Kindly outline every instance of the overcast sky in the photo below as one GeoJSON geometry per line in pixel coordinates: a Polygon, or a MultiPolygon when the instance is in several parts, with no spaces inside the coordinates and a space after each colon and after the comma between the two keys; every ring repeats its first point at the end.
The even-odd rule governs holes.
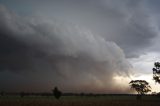
{"type": "Polygon", "coordinates": [[[54,86],[58,86],[63,92],[87,92],[110,93],[130,93],[128,82],[133,79],[143,79],[151,83],[152,87],[156,91],[155,83],[152,80],[152,69],[155,61],[159,61],[160,55],[159,43],[160,39],[159,31],[160,23],[159,17],[160,17],[159,9],[160,1],[158,0],[11,0],[0,0],[0,90],[9,91],[28,91],[41,92],[50,91],[54,86]]]}

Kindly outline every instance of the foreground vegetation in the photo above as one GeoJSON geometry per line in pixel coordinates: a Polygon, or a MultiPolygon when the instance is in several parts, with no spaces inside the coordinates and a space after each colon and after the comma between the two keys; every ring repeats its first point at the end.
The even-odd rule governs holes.
{"type": "Polygon", "coordinates": [[[21,98],[20,96],[6,96],[0,97],[0,106],[152,106],[160,106],[160,98],[155,96],[143,96],[141,101],[136,100],[136,96],[135,95],[133,96],[112,95],[109,95],[105,96],[62,96],[59,101],[52,96],[29,96],[21,98]]]}

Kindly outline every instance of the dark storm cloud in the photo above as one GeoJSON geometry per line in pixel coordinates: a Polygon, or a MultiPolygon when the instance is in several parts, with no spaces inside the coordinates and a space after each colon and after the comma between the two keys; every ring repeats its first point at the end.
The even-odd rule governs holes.
{"type": "Polygon", "coordinates": [[[83,91],[90,92],[94,91],[99,92],[122,92],[126,90],[125,88],[121,89],[120,85],[116,85],[114,78],[117,75],[127,77],[132,69],[131,65],[128,62],[125,57],[134,57],[143,54],[148,47],[153,46],[151,41],[157,37],[157,27],[149,10],[144,0],[125,0],[121,1],[113,0],[57,0],[50,1],[49,0],[41,1],[35,0],[27,2],[29,1],[17,2],[5,2],[10,8],[18,12],[18,14],[11,11],[2,5],[0,5],[0,72],[0,85],[3,85],[9,90],[14,83],[18,90],[27,88],[27,86],[31,86],[32,90],[48,90],[55,86],[59,86],[65,91],[83,91]],[[38,16],[33,16],[23,17],[29,14],[28,10],[35,12],[38,16]]]}
{"type": "Polygon", "coordinates": [[[110,0],[102,0],[100,5],[100,3],[100,2],[95,4],[95,5],[99,4],[99,8],[95,9],[98,11],[98,9],[101,13],[97,12],[98,16],[96,14],[95,16],[96,18],[92,20],[93,27],[95,25],[96,28],[93,30],[97,30],[106,40],[110,40],[116,42],[124,51],[127,57],[135,57],[139,56],[144,53],[145,53],[145,49],[154,44],[152,44],[152,40],[158,36],[157,26],[154,21],[153,19],[154,19],[148,8],[147,3],[146,1],[142,0],[126,0],[122,1],[110,0]]]}
{"type": "Polygon", "coordinates": [[[156,30],[158,26],[157,25],[154,19],[154,17],[150,10],[150,4],[157,4],[159,3],[154,1],[140,0],[125,0],[121,1],[113,0],[44,0],[31,0],[27,1],[15,0],[17,2],[11,2],[3,1],[4,3],[14,10],[19,12],[23,14],[23,11],[25,14],[27,10],[32,10],[38,14],[43,17],[51,17],[49,18],[55,17],[62,20],[72,22],[76,24],[79,24],[88,28],[94,33],[96,33],[104,38],[105,40],[114,42],[123,49],[124,52],[127,57],[137,57],[145,53],[147,48],[151,46],[153,42],[151,42],[153,38],[156,38],[158,34],[156,30]]]}
{"type": "MultiPolygon", "coordinates": [[[[85,28],[81,27],[77,25],[65,22],[57,21],[53,21],[34,18],[24,18],[12,12],[5,7],[1,5],[0,8],[0,36],[0,68],[1,74],[7,71],[11,74],[12,73],[16,73],[23,76],[23,78],[18,77],[14,82],[14,76],[11,83],[17,84],[18,88],[16,89],[24,88],[26,82],[26,86],[29,86],[29,83],[35,90],[35,84],[39,91],[45,89],[43,85],[47,87],[49,81],[54,85],[59,86],[65,91],[80,91],[93,92],[91,91],[100,92],[120,92],[124,91],[120,88],[115,87],[120,85],[115,85],[113,78],[116,75],[120,75],[127,76],[131,67],[126,59],[122,49],[118,47],[116,43],[107,41],[101,36],[94,34],[85,28]],[[24,84],[21,83],[24,82],[24,84]]],[[[4,78],[1,78],[1,85],[4,85],[4,78]]],[[[10,87],[10,83],[6,81],[5,85],[10,87]]]]}
{"type": "Polygon", "coordinates": [[[97,33],[101,36],[106,40],[109,41],[113,41],[119,46],[123,49],[127,57],[137,57],[146,52],[145,50],[153,44],[152,40],[157,37],[158,33],[156,30],[157,26],[154,21],[155,21],[151,13],[150,14],[150,9],[148,5],[148,2],[144,0],[125,0],[121,1],[113,0],[88,0],[84,1],[70,0],[65,1],[61,0],[62,1],[56,1],[52,1],[50,5],[49,6],[47,2],[42,6],[50,7],[46,9],[37,6],[37,10],[42,10],[42,12],[39,11],[40,14],[47,15],[60,18],[60,19],[70,21],[74,23],[84,25],[95,33],[97,33]],[[57,6],[53,4],[57,4],[55,3],[60,4],[57,6]],[[48,13],[53,13],[51,12],[55,13],[53,15],[48,13]],[[52,4],[53,6],[55,8],[52,8],[52,4]],[[59,11],[58,13],[56,12],[59,11]]]}

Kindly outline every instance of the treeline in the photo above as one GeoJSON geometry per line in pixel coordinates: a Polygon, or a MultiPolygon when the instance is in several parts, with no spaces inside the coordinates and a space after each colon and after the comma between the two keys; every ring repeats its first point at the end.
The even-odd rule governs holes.
{"type": "MultiPolygon", "coordinates": [[[[46,93],[48,92],[41,93],[27,92],[13,92],[15,93],[11,92],[4,92],[0,94],[2,96],[22,96],[20,97],[29,96],[54,96],[54,94],[52,93],[46,93]]],[[[101,94],[87,93],[62,93],[61,97],[62,96],[135,96],[138,94],[101,94]]],[[[160,93],[156,93],[158,94],[147,94],[148,96],[159,95],[160,95],[160,93]]]]}

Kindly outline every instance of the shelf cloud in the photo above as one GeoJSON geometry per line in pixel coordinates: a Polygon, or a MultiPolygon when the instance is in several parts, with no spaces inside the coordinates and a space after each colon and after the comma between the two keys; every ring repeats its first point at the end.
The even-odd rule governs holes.
{"type": "Polygon", "coordinates": [[[153,39],[157,38],[158,34],[158,27],[154,19],[154,15],[151,14],[147,6],[143,0],[124,0],[124,2],[109,0],[87,0],[73,2],[72,0],[64,1],[63,0],[59,1],[56,0],[52,1],[46,0],[46,2],[33,0],[34,1],[28,1],[28,4],[24,1],[21,5],[36,4],[39,4],[29,8],[34,12],[32,13],[24,9],[26,13],[22,14],[21,8],[17,7],[12,10],[11,8],[2,4],[0,6],[0,74],[0,90],[5,89],[10,91],[12,90],[16,91],[20,90],[41,91],[49,91],[54,86],[60,87],[63,91],[74,92],[95,92],[118,93],[124,93],[129,92],[127,84],[119,84],[115,83],[114,76],[123,76],[124,78],[128,78],[134,69],[128,60],[131,58],[137,58],[148,50],[148,48],[154,45],[153,39]],[[15,88],[10,89],[14,84],[15,88]]]}
{"type": "Polygon", "coordinates": [[[0,71],[9,71],[21,74],[22,73],[32,72],[37,73],[49,71],[53,74],[52,80],[58,85],[63,86],[69,89],[77,87],[78,90],[85,89],[83,88],[91,86],[93,90],[99,87],[99,89],[112,89],[112,78],[115,74],[119,74],[127,76],[130,68],[130,65],[126,59],[122,49],[115,43],[110,41],[107,41],[102,37],[98,35],[94,35],[91,31],[88,30],[83,27],[69,23],[60,22],[58,21],[46,22],[42,20],[33,19],[26,19],[22,17],[17,14],[13,13],[5,7],[1,5],[0,8],[0,13],[1,17],[0,20],[1,24],[0,27],[1,31],[0,42],[0,59],[1,64],[0,71]]]}

